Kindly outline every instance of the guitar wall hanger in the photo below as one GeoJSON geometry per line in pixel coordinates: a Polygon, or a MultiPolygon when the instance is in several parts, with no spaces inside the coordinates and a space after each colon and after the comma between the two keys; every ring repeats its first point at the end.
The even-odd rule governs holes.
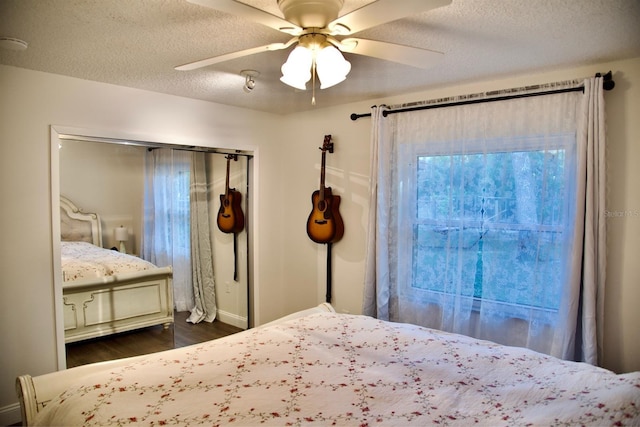
{"type": "MultiPolygon", "coordinates": [[[[334,142],[332,142],[331,139],[329,139],[330,142],[327,144],[326,151],[330,153],[333,153],[334,151],[334,142]]],[[[323,147],[319,147],[320,150],[323,150],[323,147]]],[[[328,135],[328,137],[331,138],[331,135],[328,135]]]]}

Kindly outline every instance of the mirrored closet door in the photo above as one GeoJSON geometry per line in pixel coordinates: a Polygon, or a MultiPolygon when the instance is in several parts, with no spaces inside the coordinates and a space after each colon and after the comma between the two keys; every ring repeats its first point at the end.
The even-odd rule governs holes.
{"type": "MultiPolygon", "coordinates": [[[[137,271],[148,265],[171,269],[171,293],[165,296],[161,287],[155,288],[156,278],[152,278],[153,286],[143,282],[135,291],[91,294],[91,305],[102,299],[99,315],[80,313],[82,302],[72,307],[68,287],[91,280],[81,274],[94,274],[63,271],[63,280],[67,353],[88,343],[95,344],[133,346],[141,340],[133,335],[142,331],[149,334],[149,351],[159,351],[169,347],[188,345],[193,338],[180,337],[182,333],[200,335],[202,340],[217,334],[221,335],[248,328],[250,324],[248,234],[249,223],[248,189],[251,155],[171,147],[70,139],[63,139],[59,146],[59,178],[60,196],[83,214],[94,214],[98,218],[101,247],[119,257],[115,263],[124,264],[133,258],[143,263],[142,267],[128,266],[117,277],[137,277],[137,271]],[[121,322],[128,331],[104,338],[91,336],[69,339],[70,331],[81,315],[92,317],[91,322],[104,321],[95,317],[107,316],[109,322],[119,328],[121,322]],[[154,321],[149,313],[163,310],[163,304],[169,304],[175,315],[175,326],[158,317],[154,321]],[[132,327],[126,315],[137,319],[138,324],[132,327]]],[[[82,232],[64,233],[69,227],[61,225],[61,241],[75,240],[82,232]]],[[[129,350],[109,348],[113,354],[130,355],[129,350]]],[[[71,253],[85,247],[73,241],[71,253]]],[[[63,242],[61,258],[71,256],[63,242]]],[[[61,223],[66,220],[61,208],[61,223]]]]}

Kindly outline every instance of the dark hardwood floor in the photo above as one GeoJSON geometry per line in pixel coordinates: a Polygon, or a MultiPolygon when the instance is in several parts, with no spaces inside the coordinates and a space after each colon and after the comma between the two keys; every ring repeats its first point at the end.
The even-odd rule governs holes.
{"type": "Polygon", "coordinates": [[[168,329],[164,329],[161,325],[75,343],[66,344],[67,362],[67,368],[91,363],[128,357],[182,347],[226,336],[243,330],[216,320],[212,323],[204,322],[193,324],[186,322],[189,312],[176,312],[174,324],[168,329]]]}

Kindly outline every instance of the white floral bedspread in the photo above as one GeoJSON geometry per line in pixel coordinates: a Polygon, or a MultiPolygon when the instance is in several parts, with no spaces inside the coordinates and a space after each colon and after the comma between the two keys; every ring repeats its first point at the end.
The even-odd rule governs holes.
{"type": "Polygon", "coordinates": [[[457,335],[443,333],[415,326],[382,322],[368,317],[331,313],[323,313],[248,331],[210,342],[151,355],[137,362],[101,375],[89,376],[46,406],[36,419],[37,425],[134,425],[139,426],[188,425],[297,425],[338,426],[411,425],[511,426],[530,425],[640,425],[640,372],[620,375],[584,364],[565,362],[524,349],[506,347],[457,335]]]}
{"type": "Polygon", "coordinates": [[[81,279],[109,276],[120,273],[124,273],[140,271],[156,268],[154,264],[131,255],[125,254],[112,250],[101,248],[88,242],[61,242],[61,256],[64,281],[73,281],[81,279]]]}

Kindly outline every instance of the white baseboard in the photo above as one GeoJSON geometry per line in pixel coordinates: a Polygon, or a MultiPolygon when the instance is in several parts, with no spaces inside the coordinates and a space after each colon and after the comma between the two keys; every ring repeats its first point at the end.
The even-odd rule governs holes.
{"type": "Polygon", "coordinates": [[[19,423],[22,421],[20,407],[19,403],[16,403],[0,408],[0,426],[7,426],[19,423]]]}
{"type": "Polygon", "coordinates": [[[217,319],[224,323],[243,329],[248,329],[248,319],[233,313],[223,311],[218,309],[217,314],[217,319]]]}

